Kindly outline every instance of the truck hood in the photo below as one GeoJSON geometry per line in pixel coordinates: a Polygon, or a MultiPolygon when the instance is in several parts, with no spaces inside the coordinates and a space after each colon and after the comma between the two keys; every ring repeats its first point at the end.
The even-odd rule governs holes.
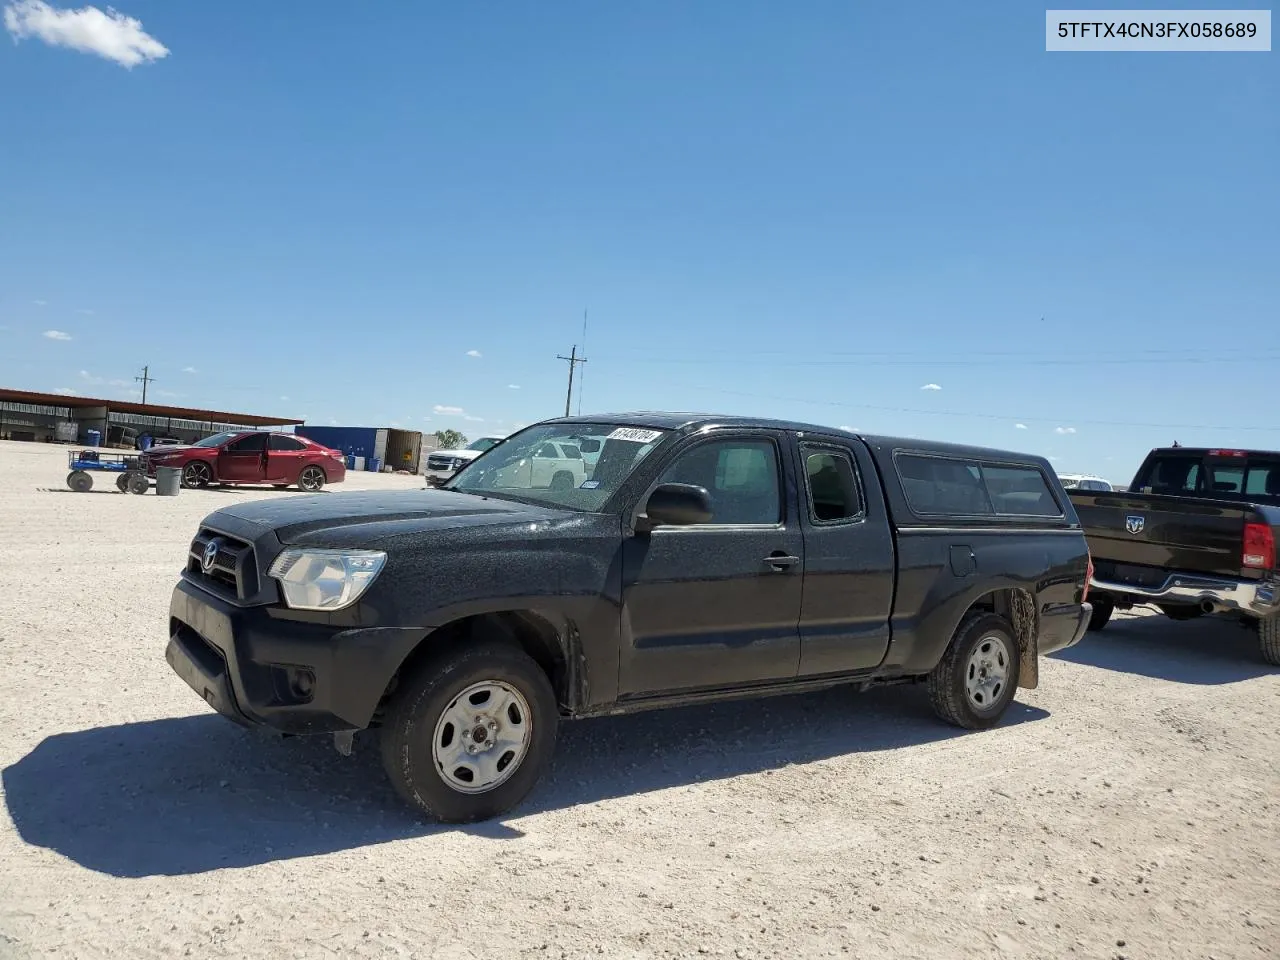
{"type": "Polygon", "coordinates": [[[434,450],[427,453],[427,457],[448,457],[452,459],[465,459],[470,460],[475,458],[485,451],[481,451],[466,449],[452,449],[448,450],[434,450]]]}
{"type": "Polygon", "coordinates": [[[281,544],[321,545],[321,540],[340,540],[343,546],[354,545],[361,539],[375,540],[433,529],[488,526],[506,523],[532,523],[571,516],[571,512],[450,491],[428,489],[424,490],[320,494],[254,501],[225,507],[207,518],[206,523],[215,529],[272,532],[281,544]]]}

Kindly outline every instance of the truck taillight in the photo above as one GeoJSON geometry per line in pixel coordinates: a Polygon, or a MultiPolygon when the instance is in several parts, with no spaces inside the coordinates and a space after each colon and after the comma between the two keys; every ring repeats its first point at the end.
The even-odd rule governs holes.
{"type": "Polygon", "coordinates": [[[1081,598],[1082,603],[1086,601],[1088,596],[1091,581],[1094,574],[1094,567],[1091,554],[1087,554],[1087,563],[1086,576],[1081,598]]]}
{"type": "Polygon", "coordinates": [[[1275,567],[1275,539],[1273,530],[1268,524],[1248,522],[1244,525],[1242,567],[1269,570],[1275,567]]]}
{"type": "Polygon", "coordinates": [[[1247,456],[1247,452],[1242,450],[1213,449],[1208,452],[1209,457],[1220,457],[1243,458],[1247,456]]]}

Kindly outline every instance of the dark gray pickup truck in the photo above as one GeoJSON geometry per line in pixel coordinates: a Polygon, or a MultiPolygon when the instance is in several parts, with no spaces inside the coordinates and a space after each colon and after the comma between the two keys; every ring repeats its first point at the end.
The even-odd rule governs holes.
{"type": "Polygon", "coordinates": [[[1000,451],[873,437],[805,424],[678,414],[631,414],[547,421],[515,434],[473,460],[437,490],[315,495],[237,504],[210,514],[199,529],[171,602],[167,659],[173,668],[213,709],[240,723],[293,734],[331,734],[345,753],[356,731],[375,727],[389,779],[409,803],[448,822],[499,815],[526,796],[550,758],[559,720],[851,684],[923,683],[940,718],[970,730],[996,725],[1019,688],[1038,685],[1038,657],[1077,643],[1088,624],[1088,555],[1083,531],[1055,474],[1042,458],[1000,451]],[[546,443],[579,453],[589,468],[575,478],[529,468],[546,443]]]}
{"type": "Polygon", "coordinates": [[[1085,528],[1094,564],[1091,629],[1102,630],[1115,610],[1147,603],[1177,621],[1216,612],[1234,615],[1257,632],[1263,658],[1280,666],[1280,572],[1277,568],[1276,543],[1280,530],[1280,452],[1171,447],[1153,449],[1139,468],[1128,491],[1121,493],[1072,492],[1068,493],[1085,528]]]}

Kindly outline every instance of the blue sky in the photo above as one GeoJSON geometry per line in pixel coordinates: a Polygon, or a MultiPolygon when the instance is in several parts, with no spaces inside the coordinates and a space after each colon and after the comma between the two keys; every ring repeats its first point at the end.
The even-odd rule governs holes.
{"type": "MultiPolygon", "coordinates": [[[[1280,447],[1276,384],[1280,366],[1280,65],[1275,54],[1046,54],[1043,7],[1023,3],[949,4],[752,3],[278,4],[120,0],[119,8],[165,55],[129,66],[28,33],[0,44],[0,385],[118,397],[149,363],[155,400],[331,422],[460,428],[474,437],[563,412],[567,354],[590,312],[582,409],[694,409],[800,418],[827,424],[1024,449],[1054,457],[1060,472],[1091,471],[1124,482],[1147,449],[1171,441],[1280,447]]],[[[0,0],[29,17],[33,0],[0,0]]]]}

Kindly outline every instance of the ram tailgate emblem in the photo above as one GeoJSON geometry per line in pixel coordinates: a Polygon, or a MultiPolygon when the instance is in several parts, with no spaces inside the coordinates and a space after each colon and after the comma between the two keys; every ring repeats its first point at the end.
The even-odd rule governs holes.
{"type": "Polygon", "coordinates": [[[1125,527],[1128,532],[1133,535],[1137,535],[1143,531],[1145,524],[1145,518],[1141,516],[1126,516],[1125,527]]]}

